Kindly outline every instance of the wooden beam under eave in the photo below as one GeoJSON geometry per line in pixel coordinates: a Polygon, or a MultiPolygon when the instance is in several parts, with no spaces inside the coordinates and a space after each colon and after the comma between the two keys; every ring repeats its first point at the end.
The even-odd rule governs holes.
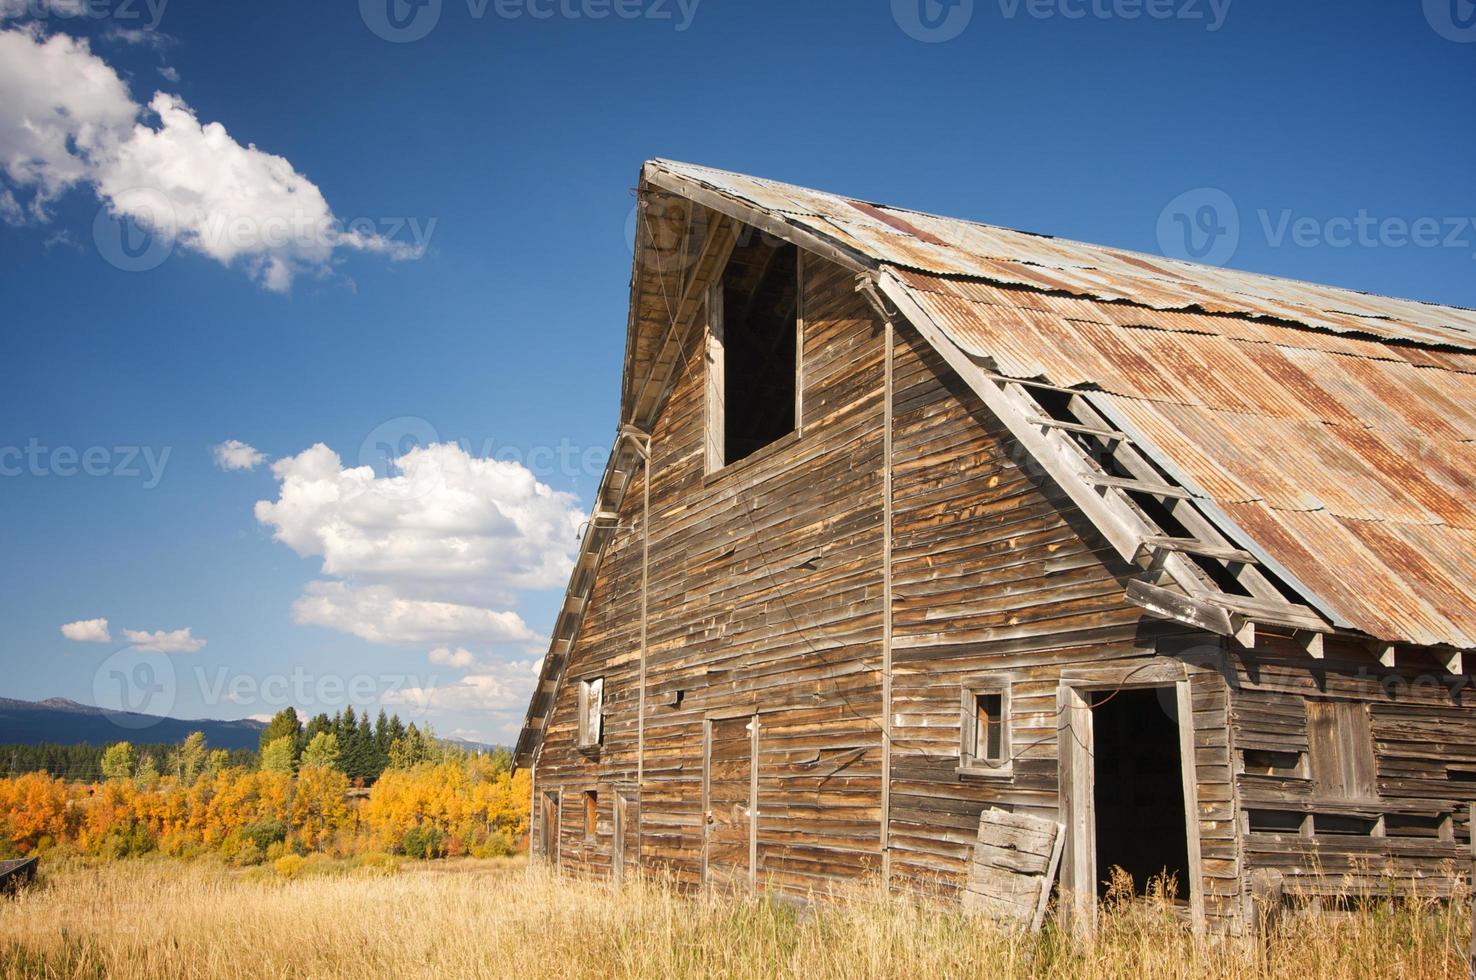
{"type": "Polygon", "coordinates": [[[1125,597],[1131,603],[1160,618],[1176,621],[1221,635],[1232,635],[1235,631],[1230,614],[1221,607],[1199,601],[1168,589],[1139,580],[1130,580],[1128,584],[1125,597]]]}

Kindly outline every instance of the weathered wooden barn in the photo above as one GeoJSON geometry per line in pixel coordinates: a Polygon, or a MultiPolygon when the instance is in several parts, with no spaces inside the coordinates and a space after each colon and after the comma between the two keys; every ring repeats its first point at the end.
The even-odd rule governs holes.
{"type": "Polygon", "coordinates": [[[1169,870],[1197,926],[1238,929],[1258,894],[1450,889],[1469,852],[1468,802],[1476,798],[1476,714],[1464,660],[1476,640],[1476,313],[1190,264],[887,207],[696,166],[653,160],[642,172],[619,434],[515,755],[534,772],[533,851],[562,868],[616,877],[635,867],[667,869],[681,880],[801,891],[867,875],[965,897],[980,873],[1012,872],[1010,829],[1027,817],[1060,830],[1060,889],[1075,913],[1088,911],[1113,865],[1144,879],[1169,870]]]}

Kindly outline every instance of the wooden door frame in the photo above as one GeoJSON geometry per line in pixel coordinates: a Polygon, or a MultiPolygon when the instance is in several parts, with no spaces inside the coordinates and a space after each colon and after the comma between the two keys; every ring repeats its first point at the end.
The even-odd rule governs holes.
{"type": "Polygon", "coordinates": [[[540,802],[540,832],[542,839],[544,860],[556,868],[560,867],[561,859],[560,841],[562,826],[562,792],[561,788],[543,790],[540,802]],[[551,822],[548,812],[551,797],[553,802],[553,812],[551,822]]]}
{"type": "Polygon", "coordinates": [[[1088,935],[1095,927],[1097,909],[1094,740],[1090,694],[1106,691],[1174,688],[1176,700],[1186,836],[1188,891],[1193,928],[1202,935],[1205,927],[1202,860],[1198,821],[1197,781],[1191,693],[1187,674],[1182,662],[1157,659],[1132,666],[1063,671],[1058,688],[1058,753],[1060,814],[1067,831],[1060,876],[1063,908],[1074,931],[1088,935]]]}
{"type": "Polygon", "coordinates": [[[704,885],[710,884],[709,857],[711,823],[709,819],[710,807],[711,751],[713,723],[748,718],[750,731],[749,756],[748,841],[749,845],[748,880],[750,889],[756,888],[757,872],[758,771],[758,757],[760,722],[760,714],[757,708],[751,707],[739,710],[712,712],[704,716],[703,729],[703,760],[701,806],[702,841],[701,858],[701,877],[704,885]]]}
{"type": "Polygon", "coordinates": [[[612,877],[617,883],[624,879],[626,856],[626,848],[625,835],[630,831],[633,823],[637,834],[635,852],[637,864],[639,864],[639,795],[637,790],[629,785],[617,785],[612,787],[612,877]],[[632,805],[636,808],[634,821],[627,822],[627,811],[632,805]]]}

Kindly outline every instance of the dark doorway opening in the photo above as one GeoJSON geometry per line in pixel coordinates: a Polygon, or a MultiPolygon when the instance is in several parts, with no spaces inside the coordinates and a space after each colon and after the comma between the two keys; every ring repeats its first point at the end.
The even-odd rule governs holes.
{"type": "Polygon", "coordinates": [[[796,354],[798,306],[798,251],[792,244],[770,241],[767,236],[757,235],[735,247],[723,277],[723,342],[726,368],[722,392],[725,399],[725,463],[737,462],[796,429],[796,354]]]}
{"type": "Polygon", "coordinates": [[[1098,893],[1105,892],[1114,866],[1131,874],[1136,892],[1142,895],[1153,878],[1172,877],[1177,900],[1187,902],[1190,888],[1185,807],[1176,700],[1174,688],[1106,691],[1093,696],[1094,798],[1098,893]]]}

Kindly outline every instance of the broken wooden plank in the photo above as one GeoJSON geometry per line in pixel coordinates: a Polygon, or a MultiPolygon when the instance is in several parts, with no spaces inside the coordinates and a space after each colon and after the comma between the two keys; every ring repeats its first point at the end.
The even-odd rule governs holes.
{"type": "Polygon", "coordinates": [[[1083,478],[1098,488],[1111,488],[1160,497],[1179,499],[1193,499],[1194,495],[1184,488],[1130,478],[1113,476],[1107,474],[1085,473],[1083,478]]]}
{"type": "Polygon", "coordinates": [[[1224,561],[1250,565],[1259,565],[1258,559],[1250,552],[1230,546],[1221,545],[1195,538],[1185,538],[1157,535],[1151,535],[1143,538],[1140,544],[1141,549],[1187,554],[1224,561]]]}

